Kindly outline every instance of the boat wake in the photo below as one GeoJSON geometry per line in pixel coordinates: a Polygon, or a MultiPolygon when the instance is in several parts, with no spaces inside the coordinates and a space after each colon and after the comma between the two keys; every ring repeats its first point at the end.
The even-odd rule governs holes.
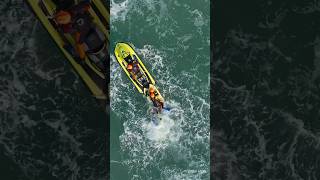
{"type": "Polygon", "coordinates": [[[179,124],[176,118],[179,112],[179,111],[176,110],[180,107],[175,107],[169,106],[171,107],[169,111],[167,110],[163,110],[163,112],[155,117],[157,122],[156,124],[153,120],[147,121],[143,123],[142,128],[144,131],[144,133],[148,139],[157,142],[161,142],[165,141],[176,142],[178,141],[180,137],[179,133],[181,132],[181,127],[180,129],[179,124]]]}

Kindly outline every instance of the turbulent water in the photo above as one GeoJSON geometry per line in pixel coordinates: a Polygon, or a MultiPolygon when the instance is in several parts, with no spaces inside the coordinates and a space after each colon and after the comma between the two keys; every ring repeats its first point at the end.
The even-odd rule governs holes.
{"type": "Polygon", "coordinates": [[[218,1],[214,6],[214,25],[213,34],[214,38],[213,79],[213,124],[214,128],[212,133],[213,157],[212,177],[218,180],[252,179],[293,180],[320,180],[320,113],[319,109],[320,95],[320,34],[319,1],[282,0],[258,1],[254,0],[244,1],[218,1]]]}
{"type": "Polygon", "coordinates": [[[150,121],[149,109],[152,104],[138,92],[123,71],[112,54],[111,67],[111,133],[110,137],[111,179],[129,179],[133,180],[158,179],[174,180],[179,179],[193,180],[198,179],[209,179],[209,107],[209,79],[210,53],[209,49],[210,43],[209,30],[209,1],[204,0],[200,2],[190,1],[179,1],[128,0],[124,1],[111,1],[111,50],[112,52],[116,42],[123,41],[133,43],[136,51],[154,78],[171,111],[164,115],[160,125],[155,128],[150,121]]]}
{"type": "Polygon", "coordinates": [[[106,145],[107,135],[106,116],[103,110],[93,98],[78,76],[53,42],[46,31],[37,20],[27,5],[22,0],[2,0],[0,4],[1,15],[0,20],[0,40],[1,44],[0,53],[0,170],[0,179],[90,179],[94,180],[103,179],[107,176],[107,164],[106,145]]]}

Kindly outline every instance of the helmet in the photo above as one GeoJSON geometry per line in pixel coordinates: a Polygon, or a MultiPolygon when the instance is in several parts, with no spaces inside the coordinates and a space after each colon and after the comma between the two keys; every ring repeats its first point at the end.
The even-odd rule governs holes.
{"type": "Polygon", "coordinates": [[[131,64],[128,64],[127,67],[128,70],[132,70],[132,68],[133,68],[131,64]]]}
{"type": "Polygon", "coordinates": [[[58,12],[55,16],[55,20],[56,20],[58,24],[67,24],[71,22],[71,14],[69,12],[61,10],[61,11],[58,12]]]}
{"type": "Polygon", "coordinates": [[[149,86],[149,91],[150,93],[154,93],[155,91],[155,90],[153,86],[149,86]]]}

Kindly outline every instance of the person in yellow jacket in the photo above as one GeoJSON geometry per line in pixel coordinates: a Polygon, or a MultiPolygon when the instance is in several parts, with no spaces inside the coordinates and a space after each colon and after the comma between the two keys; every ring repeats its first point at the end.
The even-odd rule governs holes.
{"type": "Polygon", "coordinates": [[[158,108],[158,112],[161,112],[162,108],[163,110],[164,105],[164,101],[163,97],[159,94],[154,85],[150,84],[149,85],[149,89],[148,91],[150,99],[153,103],[154,107],[158,108]]]}

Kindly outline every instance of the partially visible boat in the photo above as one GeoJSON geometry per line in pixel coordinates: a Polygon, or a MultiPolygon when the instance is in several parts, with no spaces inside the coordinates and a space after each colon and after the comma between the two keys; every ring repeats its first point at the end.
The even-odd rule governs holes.
{"type": "MultiPolygon", "coordinates": [[[[100,102],[105,105],[109,99],[108,93],[109,89],[109,64],[110,60],[109,53],[109,12],[101,1],[102,0],[94,0],[88,1],[89,7],[87,12],[75,17],[72,21],[79,24],[85,20],[89,19],[91,23],[89,29],[85,35],[84,42],[86,47],[85,52],[85,57],[84,61],[79,61],[75,55],[73,49],[75,49],[75,39],[70,33],[64,33],[54,19],[55,14],[61,7],[58,0],[25,0],[43,25],[59,48],[63,53],[89,89],[94,97],[100,102]]],[[[81,3],[85,3],[82,1],[64,0],[64,3],[69,3],[68,6],[76,6],[81,3]]]]}

